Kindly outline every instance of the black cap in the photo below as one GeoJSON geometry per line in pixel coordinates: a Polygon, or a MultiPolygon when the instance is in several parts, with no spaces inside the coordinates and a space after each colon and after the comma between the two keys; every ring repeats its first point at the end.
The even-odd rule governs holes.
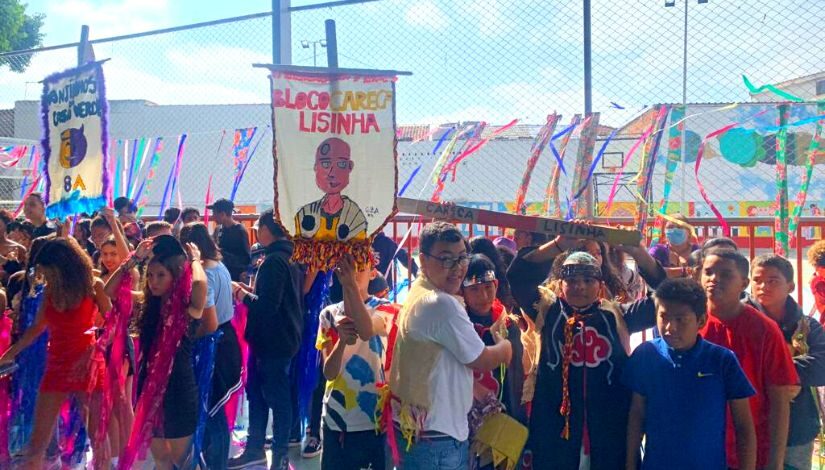
{"type": "Polygon", "coordinates": [[[207,206],[207,209],[217,212],[226,213],[230,214],[235,212],[234,203],[228,199],[222,198],[217,200],[212,204],[207,206]]]}

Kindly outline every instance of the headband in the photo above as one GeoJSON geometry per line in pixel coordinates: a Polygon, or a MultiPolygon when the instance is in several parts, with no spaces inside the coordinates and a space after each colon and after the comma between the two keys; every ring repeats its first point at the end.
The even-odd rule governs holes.
{"type": "Polygon", "coordinates": [[[479,284],[495,281],[496,280],[495,271],[489,270],[480,275],[475,275],[469,276],[465,278],[462,284],[465,287],[467,287],[479,284]]]}
{"type": "Polygon", "coordinates": [[[567,280],[574,277],[579,276],[601,280],[602,276],[601,270],[596,266],[585,264],[567,264],[562,266],[560,276],[562,280],[567,280]]]}

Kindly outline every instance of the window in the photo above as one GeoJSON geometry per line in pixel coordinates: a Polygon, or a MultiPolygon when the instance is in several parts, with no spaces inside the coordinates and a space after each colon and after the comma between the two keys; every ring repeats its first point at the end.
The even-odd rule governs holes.
{"type": "Polygon", "coordinates": [[[820,80],[816,82],[816,95],[818,96],[822,95],[825,95],[825,80],[820,80]]]}

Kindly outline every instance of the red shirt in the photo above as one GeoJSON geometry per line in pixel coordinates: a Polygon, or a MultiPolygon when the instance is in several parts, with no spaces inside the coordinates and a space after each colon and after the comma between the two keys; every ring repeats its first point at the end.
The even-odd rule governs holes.
{"type": "MultiPolygon", "coordinates": [[[[799,384],[799,379],[787,345],[779,328],[775,322],[752,307],[744,305],[742,311],[736,318],[723,321],[709,314],[707,323],[700,333],[706,340],[732,350],[738,359],[748,379],[758,393],[749,399],[757,438],[757,469],[767,465],[770,450],[769,401],[766,394],[770,386],[790,386],[799,384]]],[[[728,413],[726,440],[727,465],[732,468],[738,468],[738,460],[735,441],[735,431],[730,413],[728,413]]]]}

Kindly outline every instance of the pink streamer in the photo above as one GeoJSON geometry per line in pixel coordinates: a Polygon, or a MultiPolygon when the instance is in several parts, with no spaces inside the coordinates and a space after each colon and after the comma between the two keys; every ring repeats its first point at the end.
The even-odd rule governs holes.
{"type": "Polygon", "coordinates": [[[211,191],[213,175],[210,175],[206,191],[203,222],[207,227],[209,223],[209,211],[207,208],[211,202],[212,196],[212,191],[211,191]]]}
{"type": "Polygon", "coordinates": [[[128,333],[128,327],[132,311],[132,280],[131,273],[126,272],[120,281],[112,309],[106,317],[104,324],[104,335],[98,340],[97,345],[98,351],[103,355],[110,345],[111,349],[108,359],[106,378],[107,383],[104,391],[100,415],[100,424],[97,429],[97,434],[92,437],[102,443],[105,439],[112,413],[115,398],[113,394],[117,393],[122,401],[126,401],[124,390],[126,378],[123,366],[125,358],[126,340],[128,333]]]}
{"type": "Polygon", "coordinates": [[[42,179],[39,174],[36,179],[32,182],[29,188],[16,209],[14,213],[14,218],[17,218],[21,212],[25,203],[26,199],[34,192],[38,185],[38,182],[42,179]]]}
{"type": "MultiPolygon", "coordinates": [[[[0,464],[10,461],[9,448],[9,429],[10,407],[11,403],[9,389],[9,383],[11,375],[0,379],[0,464]]],[[[4,352],[11,346],[11,339],[12,321],[8,314],[11,311],[7,311],[2,317],[0,321],[0,351],[4,352]]]]}
{"type": "MultiPolygon", "coordinates": [[[[247,364],[249,353],[249,348],[244,336],[247,321],[248,309],[244,303],[236,303],[235,310],[232,320],[232,324],[236,331],[240,348],[242,361],[242,382],[245,386],[247,379],[247,364]]],[[[226,405],[224,410],[227,417],[227,421],[230,432],[234,429],[239,404],[242,394],[242,389],[232,394],[226,405]]]]}
{"type": "Polygon", "coordinates": [[[163,399],[169,380],[175,355],[190,323],[187,308],[191,296],[192,280],[191,266],[187,263],[183,274],[173,287],[173,292],[161,311],[162,320],[159,333],[150,351],[147,367],[148,371],[135,411],[135,418],[128,443],[121,456],[118,465],[118,470],[130,470],[140,454],[144,453],[152,437],[155,427],[162,423],[163,399]]]}
{"type": "Polygon", "coordinates": [[[479,142],[466,150],[449,164],[443,171],[444,174],[452,171],[452,180],[455,181],[455,174],[459,163],[477,151],[493,139],[518,123],[519,119],[514,119],[509,123],[501,127],[479,142]]]}
{"type": "Polygon", "coordinates": [[[705,147],[708,140],[726,132],[733,128],[737,127],[740,123],[732,123],[709,134],[703,139],[699,147],[694,169],[695,179],[699,190],[703,198],[714,214],[722,227],[724,236],[729,237],[730,235],[730,228],[721,213],[712,202],[708,196],[706,191],[699,178],[699,171],[705,147]]]}

